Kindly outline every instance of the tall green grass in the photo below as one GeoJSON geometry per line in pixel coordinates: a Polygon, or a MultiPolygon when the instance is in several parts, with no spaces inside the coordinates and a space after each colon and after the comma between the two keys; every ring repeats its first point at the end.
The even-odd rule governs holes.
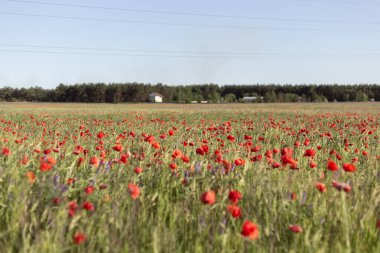
{"type": "MultiPolygon", "coordinates": [[[[46,112],[27,112],[3,111],[0,136],[3,146],[12,150],[9,156],[2,155],[0,159],[0,252],[218,252],[380,252],[379,230],[375,225],[380,216],[379,134],[380,114],[322,114],[226,112],[199,113],[173,112],[94,112],[78,111],[74,114],[51,110],[46,112]],[[111,166],[103,165],[94,167],[89,164],[89,157],[100,155],[96,147],[100,145],[95,134],[101,131],[107,134],[103,140],[106,153],[105,163],[120,159],[120,153],[111,149],[120,134],[125,135],[125,139],[119,139],[125,151],[130,151],[132,155],[126,164],[115,163],[111,166]],[[297,140],[301,142],[301,146],[294,149],[294,157],[298,162],[298,170],[292,170],[287,167],[274,168],[266,162],[264,153],[275,148],[292,147],[297,140]],[[358,158],[356,173],[347,173],[341,169],[333,173],[325,168],[332,149],[336,150],[343,158],[336,163],[350,162],[354,157],[358,158]],[[227,212],[228,194],[233,188],[242,192],[243,197],[239,204],[242,210],[242,219],[235,219],[227,212]],[[239,157],[246,160],[246,164],[235,168],[228,173],[223,173],[220,165],[215,162],[212,154],[217,149],[223,150],[223,158],[232,163],[239,157]],[[53,148],[65,140],[58,153],[51,153],[58,163],[49,171],[43,172],[39,170],[43,150],[53,148]],[[257,240],[251,241],[241,236],[241,226],[246,219],[257,223],[261,234],[257,240]],[[244,142],[243,135],[251,135],[255,146],[260,146],[261,161],[251,162],[249,157],[255,155],[237,144],[244,142]],[[80,207],[74,217],[68,216],[68,202],[76,200],[79,206],[87,199],[94,204],[96,210],[90,213],[80,207]],[[179,149],[190,158],[190,164],[175,159],[178,169],[174,172],[168,167],[172,160],[171,156],[173,149],[179,149]],[[311,170],[308,158],[303,156],[305,149],[322,145],[314,160],[319,165],[311,170]],[[215,205],[204,205],[200,200],[201,194],[210,189],[216,192],[217,196],[215,205]],[[82,165],[77,165],[78,156],[71,153],[78,144],[90,150],[82,165]],[[334,189],[331,184],[333,179],[351,184],[353,192],[347,193],[334,189]],[[158,151],[142,139],[141,133],[153,134],[162,147],[158,151]],[[138,184],[142,192],[136,200],[132,200],[128,192],[128,183],[138,184]],[[202,140],[208,140],[209,153],[202,157],[194,152],[202,144],[202,140]],[[77,232],[83,232],[88,239],[82,244],[73,244],[73,235],[77,232]],[[290,224],[300,224],[304,233],[294,234],[288,228],[290,224]],[[315,182],[324,182],[328,188],[324,194],[315,189],[315,182]],[[160,135],[173,128],[177,128],[175,135],[160,139],[160,135]],[[31,184],[25,174],[32,170],[36,175],[36,181],[31,184]],[[91,184],[96,187],[92,195],[85,194],[84,188],[91,184]],[[26,154],[30,160],[27,165],[20,165],[20,159],[26,154]],[[343,149],[345,137],[352,144],[347,152],[343,149]],[[138,175],[132,170],[139,165],[144,171],[138,175]],[[230,134],[238,139],[230,143],[225,137],[230,134]],[[306,137],[312,142],[308,148],[302,145],[306,137]],[[195,146],[183,147],[183,141],[194,142],[195,146]],[[80,124],[89,132],[81,137],[80,124]],[[133,154],[146,154],[144,159],[133,158],[133,154]],[[61,201],[57,206],[51,200],[58,197],[61,201]],[[223,139],[226,147],[221,147],[217,138],[223,139]],[[73,184],[67,185],[68,178],[76,178],[73,184]],[[319,135],[331,132],[332,139],[319,135]],[[129,131],[137,133],[135,138],[128,136],[129,131]],[[207,129],[215,125],[218,130],[213,132],[207,129]],[[27,137],[20,145],[14,142],[27,137]],[[107,185],[107,189],[98,189],[101,184],[107,185]],[[368,151],[368,157],[361,154],[362,150],[368,151]],[[182,183],[187,172],[187,184],[182,183]],[[260,136],[264,137],[264,141],[257,141],[260,136]],[[305,134],[300,133],[300,129],[306,129],[305,134]],[[35,153],[34,149],[40,149],[41,153],[35,153]],[[295,199],[290,198],[292,193],[296,195],[295,199]],[[369,129],[375,132],[369,136],[369,129]],[[325,172],[325,180],[320,178],[325,172]],[[361,133],[362,128],[368,132],[361,133]],[[361,152],[355,153],[356,148],[361,152]]],[[[280,153],[273,158],[280,162],[280,153]]]]}

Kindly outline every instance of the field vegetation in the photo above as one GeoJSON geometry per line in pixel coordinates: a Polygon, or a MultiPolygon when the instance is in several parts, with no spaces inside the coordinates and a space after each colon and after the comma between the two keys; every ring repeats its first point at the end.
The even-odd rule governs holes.
{"type": "Polygon", "coordinates": [[[380,252],[380,144],[380,103],[335,104],[189,105],[131,105],[117,105],[5,103],[0,105],[0,252],[262,252],[380,252]]]}

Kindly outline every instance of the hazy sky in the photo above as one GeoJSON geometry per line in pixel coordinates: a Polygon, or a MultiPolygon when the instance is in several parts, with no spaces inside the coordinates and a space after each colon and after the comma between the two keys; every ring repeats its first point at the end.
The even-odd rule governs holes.
{"type": "Polygon", "coordinates": [[[193,0],[189,1],[171,0],[46,0],[12,1],[0,0],[0,86],[27,87],[36,85],[52,88],[60,83],[71,84],[85,82],[142,82],[174,84],[213,83],[223,84],[248,83],[380,83],[380,1],[370,0],[228,0],[193,0]],[[83,6],[64,6],[59,4],[83,6]],[[193,15],[179,15],[185,13],[193,15]]]}

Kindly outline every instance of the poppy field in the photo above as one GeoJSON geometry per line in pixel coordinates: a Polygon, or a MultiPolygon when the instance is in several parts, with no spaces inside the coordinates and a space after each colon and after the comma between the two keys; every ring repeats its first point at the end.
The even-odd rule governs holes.
{"type": "Polygon", "coordinates": [[[322,252],[380,252],[380,105],[375,103],[327,105],[271,105],[215,105],[189,106],[123,105],[27,104],[0,104],[0,252],[322,252]]]}

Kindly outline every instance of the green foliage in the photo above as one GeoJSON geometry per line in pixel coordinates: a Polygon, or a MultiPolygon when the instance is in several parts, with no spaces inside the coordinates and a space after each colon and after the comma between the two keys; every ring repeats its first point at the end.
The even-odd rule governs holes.
{"type": "MultiPolygon", "coordinates": [[[[59,107],[40,110],[2,109],[1,134],[2,147],[9,147],[10,156],[0,155],[0,251],[37,253],[56,252],[380,252],[379,231],[374,224],[380,217],[380,196],[378,156],[379,112],[362,114],[344,113],[309,114],[276,112],[228,112],[218,111],[197,113],[173,111],[141,112],[135,106],[126,112],[116,105],[107,105],[107,110],[90,110],[84,106],[66,111],[59,107]],[[300,141],[302,146],[294,149],[294,156],[298,162],[298,170],[291,170],[287,167],[274,169],[265,158],[265,151],[294,146],[295,141],[300,141]],[[347,173],[341,169],[336,173],[326,170],[326,164],[332,148],[342,155],[342,164],[358,157],[356,173],[347,173]],[[233,219],[225,208],[230,204],[227,197],[232,188],[244,193],[239,205],[242,210],[243,219],[233,219]],[[237,157],[245,158],[246,164],[227,173],[223,172],[223,166],[216,163],[214,153],[218,149],[223,150],[223,159],[232,163],[237,157]],[[255,242],[240,236],[242,223],[247,219],[252,220],[259,225],[260,235],[255,242]],[[39,165],[45,154],[34,151],[55,148],[59,150],[50,154],[58,162],[51,171],[40,171],[39,165]],[[211,206],[202,205],[200,195],[209,188],[217,193],[216,203],[211,206]],[[89,156],[99,156],[98,145],[107,152],[103,164],[94,167],[89,164],[89,156]],[[332,180],[349,182],[353,189],[350,194],[332,188],[332,180]],[[303,155],[307,148],[315,148],[321,146],[313,160],[319,165],[312,170],[309,166],[311,159],[303,155]],[[142,194],[135,200],[130,199],[127,184],[132,182],[139,185],[142,194]],[[174,149],[179,149],[191,159],[189,164],[171,158],[174,149]],[[153,134],[162,146],[157,151],[144,139],[143,134],[153,134]],[[206,139],[211,152],[202,157],[195,153],[195,148],[203,144],[206,139]],[[81,245],[74,244],[72,238],[76,231],[82,231],[88,239],[81,245]],[[79,208],[73,218],[68,215],[69,201],[78,201],[79,208]],[[300,223],[305,232],[293,235],[287,226],[300,223]],[[315,183],[322,180],[327,185],[327,192],[321,193],[315,189],[315,183]],[[95,211],[89,212],[80,207],[85,200],[92,201],[95,211]],[[87,149],[89,154],[74,155],[73,151],[78,144],[87,149]],[[121,154],[129,151],[132,155],[126,164],[118,162],[121,154]],[[30,183],[25,175],[29,171],[36,173],[36,182],[30,183]],[[160,140],[159,136],[176,127],[175,134],[160,140]],[[95,191],[89,196],[83,189],[90,184],[94,185],[95,191]],[[245,134],[251,136],[253,144],[243,146],[245,134]],[[125,148],[121,153],[112,149],[117,141],[125,148]],[[168,165],[174,161],[179,165],[177,171],[171,171],[168,165]],[[102,146],[96,136],[101,130],[105,135],[102,146]],[[19,163],[24,154],[31,160],[25,165],[19,163]],[[132,170],[139,165],[145,170],[138,175],[132,170]],[[262,160],[251,162],[250,157],[262,155],[262,160]],[[236,142],[227,141],[226,135],[236,136],[236,142]],[[196,147],[182,145],[183,141],[194,142],[196,147]],[[358,153],[354,149],[369,152],[369,157],[358,153]],[[79,157],[85,158],[83,165],[76,165],[79,157]],[[252,145],[261,148],[258,152],[251,151],[252,145]],[[62,201],[54,205],[52,199],[58,197],[62,201]],[[306,139],[310,139],[310,147],[302,144],[306,139]],[[68,178],[75,178],[74,183],[67,185],[68,178]],[[346,151],[344,144],[347,138],[350,144],[346,151]],[[135,131],[136,137],[128,136],[129,131],[135,131]],[[291,193],[295,193],[297,198],[291,199],[291,193]],[[108,187],[100,189],[103,184],[108,187]]],[[[281,161],[281,153],[274,154],[275,161],[281,161]]]]}
{"type": "Polygon", "coordinates": [[[277,96],[274,90],[273,90],[266,92],[264,96],[264,102],[276,102],[277,100],[277,96]]]}
{"type": "Polygon", "coordinates": [[[367,94],[360,90],[356,93],[355,97],[355,101],[362,102],[364,102],[368,101],[368,97],[367,94]]]}
{"type": "Polygon", "coordinates": [[[153,92],[161,93],[164,97],[164,102],[185,103],[189,103],[192,101],[202,101],[206,100],[212,103],[219,103],[223,97],[224,101],[229,103],[239,101],[245,96],[253,96],[259,98],[254,102],[309,102],[340,101],[344,102],[349,101],[366,101],[373,99],[380,101],[380,85],[228,85],[220,87],[216,84],[212,84],[181,86],[171,86],[160,84],[155,85],[138,83],[113,83],[107,85],[103,83],[89,83],[85,84],[67,85],[61,84],[53,90],[46,90],[39,87],[23,88],[20,89],[8,87],[0,88],[0,101],[55,102],[116,103],[130,102],[135,103],[148,102],[148,95],[153,92]]]}
{"type": "Polygon", "coordinates": [[[237,101],[235,94],[231,93],[229,93],[224,96],[224,101],[228,103],[233,103],[237,101]]]}

